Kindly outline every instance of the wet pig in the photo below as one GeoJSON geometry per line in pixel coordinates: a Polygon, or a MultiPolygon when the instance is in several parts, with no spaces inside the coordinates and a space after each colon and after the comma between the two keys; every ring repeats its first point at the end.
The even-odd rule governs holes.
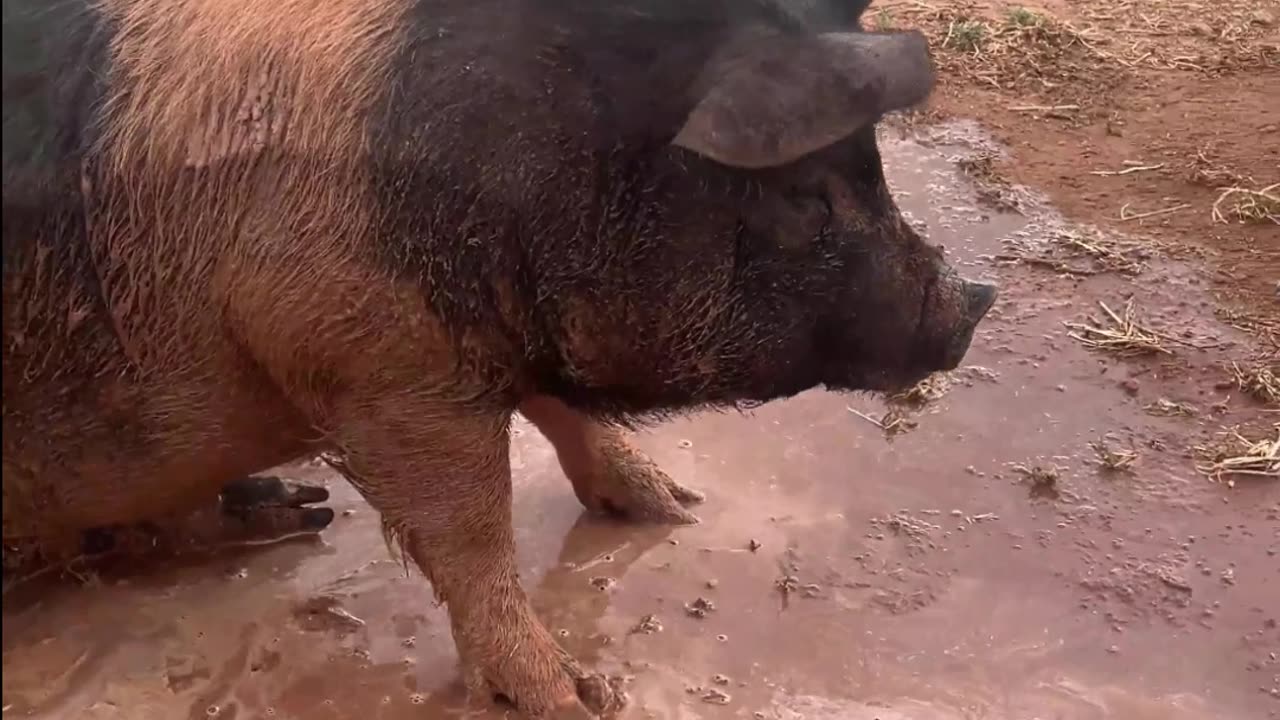
{"type": "Polygon", "coordinates": [[[15,0],[4,5],[4,537],[44,542],[91,528],[123,525],[197,506],[263,469],[323,452],[367,500],[448,607],[458,652],[474,689],[499,691],[534,718],[606,710],[609,693],[560,649],[532,611],[517,576],[511,515],[510,428],[513,412],[524,413],[551,441],[576,495],[586,507],[646,521],[689,523],[701,494],[678,483],[628,444],[623,429],[694,410],[778,399],[821,385],[834,391],[895,390],[960,362],[996,290],[963,279],[903,220],[885,183],[874,127],[882,115],[924,101],[934,79],[921,35],[820,28],[765,2],[667,0],[285,0],[15,0]]]}

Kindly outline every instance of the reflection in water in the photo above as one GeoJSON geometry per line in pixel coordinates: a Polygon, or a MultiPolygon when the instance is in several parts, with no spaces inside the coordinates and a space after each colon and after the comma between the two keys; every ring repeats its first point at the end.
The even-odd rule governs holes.
{"type": "Polygon", "coordinates": [[[624,582],[629,569],[651,549],[670,538],[673,528],[662,526],[628,526],[617,521],[583,513],[565,536],[556,565],[546,573],[536,587],[530,589],[531,599],[539,615],[552,631],[560,634],[562,645],[590,667],[600,663],[602,650],[616,639],[600,630],[600,623],[610,608],[612,595],[624,582]]]}

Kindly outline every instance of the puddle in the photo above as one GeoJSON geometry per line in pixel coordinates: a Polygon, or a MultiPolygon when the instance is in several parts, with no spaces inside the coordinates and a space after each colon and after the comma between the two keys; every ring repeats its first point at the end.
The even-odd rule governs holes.
{"type": "MultiPolygon", "coordinates": [[[[958,130],[929,144],[885,136],[883,154],[901,205],[968,274],[998,279],[1004,292],[947,392],[914,415],[915,429],[889,439],[869,421],[886,411],[880,400],[813,392],[742,415],[709,415],[672,423],[637,440],[674,476],[709,495],[699,527],[643,530],[584,517],[545,440],[521,421],[513,452],[519,558],[527,589],[545,622],[575,655],[599,669],[632,677],[627,718],[754,718],[826,720],[1078,719],[1185,720],[1280,717],[1280,636],[1276,598],[1280,596],[1280,489],[1257,484],[1228,491],[1197,476],[1187,454],[1187,427],[1140,410],[1155,394],[1187,393],[1214,402],[1213,385],[1093,356],[1067,337],[1061,323],[1116,297],[1124,280],[1099,276],[1086,283],[996,263],[1010,242],[1034,240],[1047,215],[1020,216],[982,207],[950,158],[977,142],[958,130]],[[1111,477],[1094,465],[1088,442],[1119,432],[1144,448],[1135,472],[1111,477]],[[1018,465],[1054,467],[1053,494],[1033,493],[1018,465]],[[714,601],[716,611],[695,619],[683,607],[701,595],[714,601]],[[631,632],[646,615],[660,621],[661,632],[631,632]],[[778,582],[790,576],[794,592],[783,596],[778,582]]],[[[102,579],[93,590],[54,586],[37,601],[4,605],[3,699],[6,718],[307,718],[501,718],[503,710],[466,715],[447,621],[425,582],[388,558],[375,516],[349,487],[315,466],[298,466],[285,475],[328,482],[339,517],[322,539],[220,556],[205,564],[102,579]]],[[[1157,320],[1184,316],[1193,332],[1228,344],[1242,341],[1215,324],[1193,274],[1179,265],[1154,265],[1142,279],[1144,301],[1157,320]]]]}

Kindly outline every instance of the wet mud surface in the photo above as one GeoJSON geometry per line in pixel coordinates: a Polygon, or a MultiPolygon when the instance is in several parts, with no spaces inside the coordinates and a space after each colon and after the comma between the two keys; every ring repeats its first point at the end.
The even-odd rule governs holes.
{"type": "MultiPolygon", "coordinates": [[[[998,280],[1003,292],[962,367],[929,401],[886,434],[883,400],[816,392],[740,414],[702,415],[655,428],[636,440],[674,477],[707,493],[700,526],[676,529],[634,527],[584,515],[545,440],[521,420],[513,452],[518,546],[524,582],[544,622],[589,666],[629,678],[627,718],[872,720],[1051,719],[1202,720],[1280,718],[1280,485],[1271,480],[1214,483],[1197,471],[1193,447],[1235,422],[1264,428],[1275,416],[1221,385],[1223,361],[1255,352],[1247,336],[1219,322],[1196,268],[1151,256],[1137,278],[1109,273],[1077,278],[999,260],[1013,246],[1025,251],[1066,222],[1033,199],[1022,216],[982,204],[956,163],[986,141],[972,126],[952,125],[909,137],[886,131],[884,159],[900,203],[968,274],[998,280]],[[1088,351],[1062,325],[1096,312],[1099,299],[1120,308],[1132,297],[1148,323],[1185,333],[1174,354],[1127,361],[1088,351]],[[1137,456],[1127,469],[1107,470],[1091,445],[1108,442],[1137,456]],[[1163,399],[1199,408],[1192,417],[1152,415],[1148,409],[1163,399]]],[[[283,469],[285,477],[329,485],[339,517],[321,537],[157,567],[105,570],[85,585],[63,581],[4,599],[3,717],[163,720],[189,718],[500,718],[512,710],[466,707],[446,617],[424,580],[387,554],[375,514],[326,467],[308,463],[283,469]]]]}

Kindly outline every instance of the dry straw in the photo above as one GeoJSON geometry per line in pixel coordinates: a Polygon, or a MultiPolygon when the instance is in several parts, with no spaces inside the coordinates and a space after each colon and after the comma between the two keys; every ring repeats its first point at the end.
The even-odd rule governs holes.
{"type": "Polygon", "coordinates": [[[1133,300],[1128,300],[1122,314],[1118,314],[1102,302],[1097,303],[1106,314],[1106,321],[1090,323],[1063,322],[1070,331],[1069,336],[1096,350],[1110,352],[1124,357],[1151,354],[1173,354],[1162,342],[1168,338],[1144,326],[1135,319],[1133,300]]]}
{"type": "Polygon", "coordinates": [[[1233,476],[1246,476],[1268,478],[1280,478],[1280,423],[1274,427],[1275,436],[1253,440],[1245,436],[1236,428],[1219,434],[1217,442],[1195,448],[1202,461],[1197,466],[1198,470],[1216,481],[1227,481],[1233,483],[1233,476]]]}

